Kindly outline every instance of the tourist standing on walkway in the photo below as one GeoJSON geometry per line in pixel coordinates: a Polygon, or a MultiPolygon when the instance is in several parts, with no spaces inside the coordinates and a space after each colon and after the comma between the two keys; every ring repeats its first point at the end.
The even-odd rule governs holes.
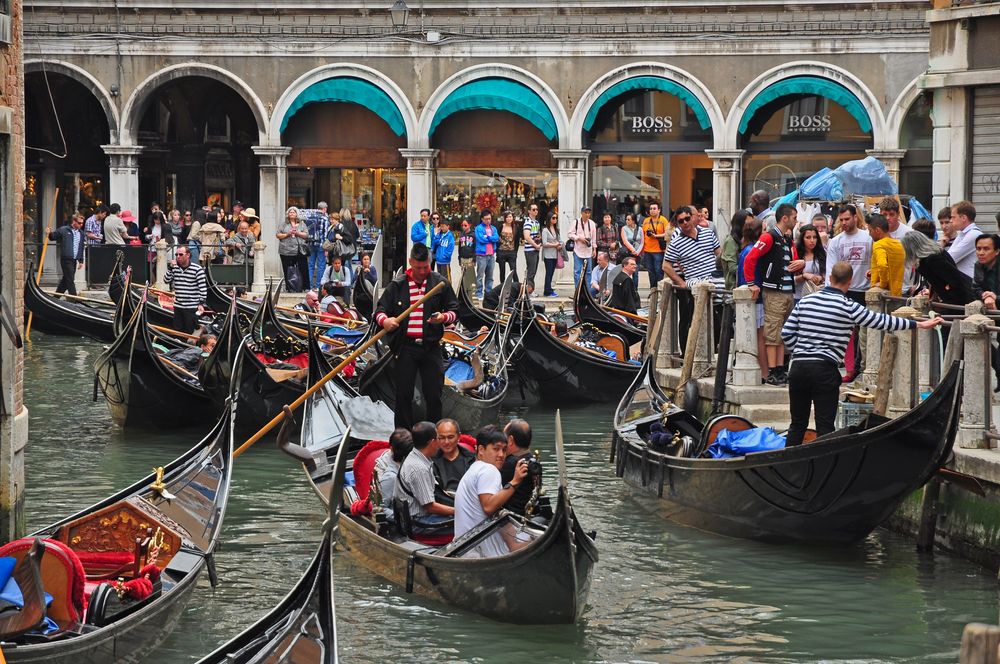
{"type": "Polygon", "coordinates": [[[541,233],[542,245],[542,254],[545,269],[544,296],[554,297],[559,295],[554,291],[552,283],[554,274],[563,248],[559,233],[557,214],[550,212],[546,215],[545,226],[541,233]]]}
{"type": "Polygon", "coordinates": [[[748,204],[748,210],[763,222],[763,230],[765,233],[771,230],[771,225],[776,222],[776,216],[775,211],[771,209],[769,196],[766,191],[758,190],[751,194],[748,204]]]}
{"type": "Polygon", "coordinates": [[[952,227],[955,233],[955,240],[948,249],[958,268],[962,273],[972,277],[976,260],[975,246],[977,238],[983,233],[975,223],[976,210],[972,203],[964,200],[951,207],[951,217],[952,227]]]}
{"type": "Polygon", "coordinates": [[[811,223],[801,227],[799,233],[799,238],[796,248],[797,257],[804,261],[803,270],[794,276],[795,286],[795,299],[798,300],[805,295],[818,291],[825,284],[826,264],[826,251],[821,243],[817,229],[811,223]]]}
{"type": "Polygon", "coordinates": [[[327,257],[323,247],[330,229],[330,217],[328,213],[328,204],[324,201],[317,203],[317,209],[310,212],[309,216],[304,220],[308,226],[310,251],[308,262],[308,268],[310,277],[309,284],[309,289],[317,289],[322,283],[322,276],[326,268],[327,257]]]}
{"type": "Polygon", "coordinates": [[[459,262],[462,270],[462,287],[470,295],[474,293],[475,275],[476,240],[474,230],[468,219],[462,219],[460,226],[460,234],[457,241],[459,262]]]}
{"type": "Polygon", "coordinates": [[[781,336],[792,353],[788,381],[791,421],[787,435],[787,446],[796,446],[802,443],[804,434],[809,421],[810,410],[814,408],[817,435],[821,436],[833,431],[841,382],[839,368],[854,326],[858,325],[889,332],[916,328],[927,329],[935,327],[944,321],[939,317],[919,322],[871,311],[846,296],[852,285],[853,268],[844,261],[831,266],[829,286],[817,293],[801,299],[796,306],[781,330],[781,336]]]}
{"type": "Polygon", "coordinates": [[[733,215],[730,225],[730,232],[722,243],[721,256],[722,270],[726,288],[732,291],[737,285],[737,272],[742,243],[744,226],[750,213],[745,210],[739,210],[733,215]]]}
{"type": "Polygon", "coordinates": [[[499,240],[497,229],[492,226],[492,212],[487,209],[480,212],[480,223],[475,228],[476,249],[476,298],[482,298],[484,292],[493,289],[493,277],[497,247],[499,240]]]}
{"type": "Polygon", "coordinates": [[[789,204],[780,204],[775,211],[776,227],[764,233],[748,254],[744,264],[745,278],[749,284],[756,279],[759,262],[760,288],[754,282],[750,286],[755,298],[762,295],[764,306],[764,335],[769,372],[766,382],[772,385],[783,385],[787,383],[787,375],[784,369],[784,345],[781,338],[781,330],[794,305],[794,275],[803,269],[805,263],[796,256],[790,235],[796,222],[797,209],[789,204]]]}
{"type": "Polygon", "coordinates": [[[887,219],[881,214],[874,214],[868,220],[869,232],[873,241],[870,275],[871,286],[881,288],[888,291],[893,297],[901,297],[903,290],[905,254],[901,242],[890,236],[889,224],[887,219]]]}
{"type": "Polygon", "coordinates": [[[655,288],[663,276],[663,255],[666,247],[668,226],[668,220],[660,214],[660,205],[654,202],[649,204],[649,215],[642,221],[642,228],[644,237],[642,258],[643,266],[649,277],[649,284],[651,289],[655,288]]]}
{"type": "MultiPolygon", "coordinates": [[[[893,239],[901,241],[904,236],[913,231],[912,227],[902,221],[900,204],[897,197],[886,196],[879,203],[879,212],[886,220],[888,224],[888,236],[893,239]]],[[[901,292],[909,295],[916,282],[916,275],[913,270],[905,269],[904,271],[901,292]]]]}
{"type": "MultiPolygon", "coordinates": [[[[755,274],[755,278],[748,282],[745,277],[744,267],[747,256],[762,235],[763,222],[751,213],[744,221],[743,234],[737,268],[737,287],[755,283],[759,288],[761,284],[758,270],[755,274]]],[[[761,383],[764,384],[769,373],[763,327],[764,322],[763,303],[760,298],[757,298],[755,310],[756,314],[757,359],[761,374],[761,383]]]]}
{"type": "MultiPolygon", "coordinates": [[[[865,293],[869,288],[869,280],[867,274],[871,261],[872,240],[868,231],[859,227],[859,218],[857,209],[854,205],[846,204],[838,209],[835,225],[841,230],[831,240],[827,248],[827,266],[826,283],[830,284],[830,272],[834,264],[846,261],[852,268],[852,283],[846,295],[861,306],[865,306],[865,293]]],[[[857,329],[848,346],[845,363],[847,374],[844,381],[851,382],[861,370],[861,352],[857,329]]]]}
{"type": "Polygon", "coordinates": [[[829,226],[829,220],[825,214],[820,213],[813,216],[811,223],[816,229],[821,243],[825,251],[829,245],[830,237],[828,232],[829,226]]]}
{"type": "Polygon", "coordinates": [[[523,234],[523,224],[516,223],[513,212],[509,210],[503,212],[501,218],[502,222],[498,233],[497,264],[499,268],[499,282],[504,283],[507,267],[512,273],[514,282],[518,281],[516,266],[520,238],[523,234]]]}
{"type": "Polygon", "coordinates": [[[539,208],[537,203],[531,203],[528,209],[528,216],[523,220],[522,229],[522,236],[526,265],[526,271],[525,282],[533,287],[537,271],[542,248],[541,231],[541,224],[538,218],[539,208]]]}
{"type": "Polygon", "coordinates": [[[941,231],[939,241],[940,246],[945,250],[949,249],[955,238],[956,232],[952,224],[950,207],[945,207],[938,211],[937,217],[941,231]]]}
{"type": "MultiPolygon", "coordinates": [[[[641,259],[644,245],[644,238],[642,229],[637,222],[635,215],[628,212],[625,216],[625,224],[621,227],[619,235],[620,241],[619,261],[623,266],[626,258],[630,257],[634,259],[637,265],[641,259]]],[[[637,289],[639,284],[638,277],[638,270],[632,271],[632,278],[637,289]]]]}
{"type": "Polygon", "coordinates": [[[279,228],[276,236],[279,241],[278,253],[282,264],[282,268],[287,290],[291,292],[300,292],[308,290],[309,277],[308,264],[309,246],[308,242],[309,234],[306,224],[299,220],[298,208],[292,206],[287,209],[285,222],[279,228]]]}
{"type": "MultiPolygon", "coordinates": [[[[671,237],[663,257],[663,268],[666,275],[678,289],[685,289],[701,281],[710,281],[716,269],[716,260],[722,251],[718,238],[710,228],[699,226],[690,206],[682,206],[675,211],[673,221],[676,228],[671,237]],[[679,264],[684,276],[679,275],[674,268],[673,263],[679,264]]],[[[693,310],[693,299],[688,292],[679,297],[679,321],[678,328],[682,350],[686,347],[688,331],[692,322],[693,310]]]]}
{"type": "Polygon", "coordinates": [[[902,241],[907,264],[915,268],[917,273],[923,280],[929,290],[927,295],[946,304],[962,306],[978,299],[972,290],[972,280],[958,270],[951,256],[936,242],[920,232],[906,235],[902,241]]]}
{"type": "Polygon", "coordinates": [[[174,260],[170,261],[164,279],[165,283],[171,287],[175,294],[173,314],[173,326],[175,330],[190,334],[198,325],[197,316],[202,312],[207,293],[207,284],[204,268],[198,263],[191,260],[190,250],[186,247],[181,246],[176,249],[174,260]]]}
{"type": "Polygon", "coordinates": [[[431,221],[431,211],[426,208],[420,210],[420,216],[419,220],[415,222],[411,228],[410,236],[413,244],[419,243],[424,244],[428,249],[432,249],[433,237],[434,228],[431,221]]]}
{"type": "Polygon", "coordinates": [[[104,239],[103,227],[104,221],[110,212],[108,205],[100,205],[93,214],[85,220],[84,231],[88,244],[93,245],[98,245],[103,243],[104,239]]]}
{"type": "Polygon", "coordinates": [[[455,248],[455,238],[448,222],[444,220],[439,220],[437,229],[433,238],[435,267],[436,271],[451,282],[451,274],[450,269],[455,248]]]}
{"type": "Polygon", "coordinates": [[[589,272],[592,268],[596,259],[597,231],[595,223],[590,219],[591,209],[588,205],[581,208],[581,217],[575,221],[568,234],[569,239],[573,241],[574,271],[574,290],[582,278],[589,284],[589,272]]]}
{"type": "MultiPolygon", "coordinates": [[[[977,298],[982,300],[985,307],[990,310],[997,310],[997,299],[1000,291],[1000,237],[994,234],[983,234],[976,239],[976,253],[977,261],[974,267],[973,290],[977,298]]],[[[997,385],[994,391],[1000,391],[1000,352],[990,343],[991,364],[995,374],[997,385]]]]}
{"type": "Polygon", "coordinates": [[[602,218],[600,226],[597,227],[597,235],[596,248],[598,255],[602,252],[607,254],[612,264],[618,264],[618,258],[619,249],[618,240],[618,229],[614,224],[611,212],[605,212],[602,218]]]}
{"type": "Polygon", "coordinates": [[[105,218],[104,227],[104,239],[106,244],[124,246],[127,242],[127,227],[119,215],[121,209],[118,203],[112,203],[109,208],[110,214],[105,218]]]}
{"type": "Polygon", "coordinates": [[[58,293],[67,292],[71,295],[76,296],[75,279],[76,271],[84,267],[84,250],[86,239],[82,229],[85,221],[84,216],[78,212],[73,214],[69,225],[61,226],[47,233],[48,239],[57,242],[59,260],[61,269],[61,278],[56,291],[58,293]]]}

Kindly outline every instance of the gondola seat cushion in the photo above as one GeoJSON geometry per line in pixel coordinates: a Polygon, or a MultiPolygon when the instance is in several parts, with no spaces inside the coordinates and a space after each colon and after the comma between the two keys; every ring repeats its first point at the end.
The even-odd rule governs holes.
{"type": "Polygon", "coordinates": [[[355,487],[359,500],[364,501],[368,499],[374,466],[377,460],[389,447],[389,443],[385,441],[377,441],[373,440],[366,443],[356,455],[352,466],[355,480],[355,487]]]}
{"type": "Polygon", "coordinates": [[[720,432],[724,429],[734,432],[743,431],[754,428],[754,424],[748,419],[739,416],[723,414],[715,417],[709,420],[702,431],[700,443],[697,449],[698,454],[702,454],[709,449],[716,440],[720,432]]]}
{"type": "Polygon", "coordinates": [[[459,444],[475,454],[476,452],[476,441],[475,437],[469,434],[460,434],[459,440],[459,444]]]}
{"type": "MultiPolygon", "coordinates": [[[[43,589],[53,598],[46,611],[47,616],[63,628],[73,625],[82,621],[86,611],[85,576],[83,565],[73,550],[63,543],[52,539],[42,539],[45,549],[41,560],[40,569],[43,589]]],[[[34,538],[23,538],[9,543],[0,548],[0,557],[12,557],[19,561],[27,555],[34,542],[34,538]]]]}

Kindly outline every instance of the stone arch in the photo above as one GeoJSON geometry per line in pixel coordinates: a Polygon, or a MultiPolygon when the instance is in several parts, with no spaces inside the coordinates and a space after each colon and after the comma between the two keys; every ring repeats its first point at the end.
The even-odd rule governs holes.
{"type": "Polygon", "coordinates": [[[444,81],[429,97],[420,115],[417,132],[410,144],[413,148],[428,148],[430,144],[430,130],[436,114],[443,102],[455,91],[467,83],[486,78],[499,78],[511,80],[523,84],[536,93],[550,111],[557,126],[558,146],[568,145],[569,136],[568,132],[569,122],[564,107],[551,87],[536,75],[524,69],[504,63],[485,63],[461,70],[444,81]]]}
{"type": "Polygon", "coordinates": [[[726,118],[714,96],[702,82],[689,73],[679,68],[668,64],[650,61],[633,63],[609,71],[591,85],[581,97],[574,111],[569,123],[568,149],[581,149],[585,120],[593,105],[603,93],[622,81],[641,76],[654,76],[674,82],[686,88],[702,103],[711,120],[714,146],[722,144],[726,126],[726,118]]]}
{"type": "Polygon", "coordinates": [[[816,61],[799,61],[779,65],[763,73],[747,85],[740,93],[732,105],[727,119],[724,143],[721,149],[734,150],[738,148],[738,130],[745,110],[757,95],[771,84],[797,76],[813,76],[827,79],[839,84],[852,93],[863,104],[869,115],[872,127],[873,148],[877,150],[884,149],[887,143],[885,118],[878,100],[868,87],[855,75],[840,67],[827,63],[816,61]]]}
{"type": "Polygon", "coordinates": [[[257,94],[244,80],[229,71],[214,65],[193,62],[189,62],[166,67],[156,72],[148,77],[137,86],[126,103],[122,112],[121,143],[127,145],[135,144],[137,139],[137,129],[145,109],[145,104],[154,92],[165,84],[175,80],[187,77],[203,77],[213,79],[226,85],[239,94],[247,104],[257,123],[260,143],[265,140],[268,128],[268,115],[265,108],[257,94]]]}
{"type": "Polygon", "coordinates": [[[417,133],[417,123],[416,114],[408,98],[394,81],[375,69],[354,63],[333,63],[310,70],[295,80],[280,96],[273,110],[268,128],[267,137],[270,144],[281,145],[281,126],[285,115],[291,106],[301,93],[314,84],[328,79],[340,77],[353,77],[369,82],[385,92],[396,105],[403,118],[408,144],[412,144],[417,133]]]}
{"type": "Polygon", "coordinates": [[[113,98],[109,92],[94,76],[84,69],[76,65],[64,61],[39,59],[24,61],[24,73],[48,72],[63,75],[80,83],[94,95],[104,111],[108,125],[111,143],[117,142],[119,131],[120,118],[118,110],[113,98]]]}
{"type": "Polygon", "coordinates": [[[886,118],[886,149],[899,149],[902,126],[911,107],[924,91],[917,84],[920,77],[918,76],[911,81],[900,93],[890,106],[886,118]]]}

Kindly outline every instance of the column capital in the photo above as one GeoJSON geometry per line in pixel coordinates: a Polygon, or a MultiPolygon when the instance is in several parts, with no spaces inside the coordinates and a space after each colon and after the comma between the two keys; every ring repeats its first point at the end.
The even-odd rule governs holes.
{"type": "Polygon", "coordinates": [[[589,150],[563,149],[553,149],[549,151],[557,161],[559,170],[578,170],[583,171],[586,167],[586,162],[591,152],[589,150]]]}
{"type": "Polygon", "coordinates": [[[710,158],[714,160],[740,160],[745,154],[747,150],[724,150],[708,149],[703,152],[710,158]]]}
{"type": "Polygon", "coordinates": [[[250,147],[259,160],[259,166],[262,168],[280,168],[285,166],[288,155],[292,152],[292,148],[278,145],[256,145],[250,147]]]}
{"type": "Polygon", "coordinates": [[[873,157],[880,160],[900,160],[904,158],[907,152],[907,149],[870,149],[866,151],[866,155],[873,157]]]}
{"type": "Polygon", "coordinates": [[[110,158],[111,168],[138,168],[137,159],[143,150],[145,146],[131,145],[107,144],[109,145],[101,145],[102,150],[110,158]]]}
{"type": "Polygon", "coordinates": [[[440,151],[432,148],[400,148],[399,151],[403,157],[407,160],[407,168],[411,169],[432,170],[435,165],[435,161],[440,151]]]}

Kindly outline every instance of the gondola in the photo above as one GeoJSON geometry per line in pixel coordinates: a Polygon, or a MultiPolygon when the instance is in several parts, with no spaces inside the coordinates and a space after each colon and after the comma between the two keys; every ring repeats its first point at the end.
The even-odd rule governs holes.
{"type": "MultiPolygon", "coordinates": [[[[399,526],[385,522],[384,516],[352,515],[348,502],[354,499],[356,489],[348,486],[343,493],[337,540],[351,556],[373,572],[413,593],[503,622],[526,624],[560,624],[577,622],[583,611],[598,553],[592,538],[579,525],[570,500],[560,438],[557,434],[557,455],[559,459],[559,485],[553,518],[543,530],[532,524],[524,528],[535,537],[526,547],[508,555],[492,558],[467,558],[468,551],[503,524],[520,524],[519,519],[503,511],[453,543],[441,547],[427,546],[402,535],[399,526]]],[[[352,458],[371,431],[361,435],[344,416],[354,410],[349,393],[332,381],[306,402],[302,428],[303,447],[292,455],[302,461],[311,485],[324,503],[328,501],[331,483],[341,480],[348,468],[355,470],[352,458]]],[[[354,421],[370,428],[375,419],[354,416],[354,421]]],[[[392,425],[390,419],[381,426],[386,436],[392,425]]]]}
{"type": "MultiPolygon", "coordinates": [[[[508,389],[507,367],[500,351],[500,327],[495,325],[490,333],[467,339],[457,334],[447,333],[441,344],[442,352],[454,352],[470,357],[467,351],[478,353],[478,360],[483,368],[484,380],[480,387],[461,390],[456,385],[445,384],[441,396],[443,417],[451,418],[457,421],[461,431],[472,432],[487,424],[496,422],[508,389]]],[[[390,350],[385,350],[380,357],[363,370],[358,381],[358,391],[386,404],[391,408],[395,405],[394,353],[390,350]]],[[[425,419],[425,401],[418,381],[414,394],[414,415],[417,420],[425,419]]]]}
{"type": "Polygon", "coordinates": [[[107,307],[95,306],[85,302],[61,298],[54,294],[46,292],[37,284],[32,270],[28,270],[29,274],[25,281],[24,292],[24,307],[33,314],[33,328],[48,334],[84,336],[100,341],[109,342],[114,340],[113,321],[114,303],[109,301],[107,307]]]}
{"type": "Polygon", "coordinates": [[[633,386],[623,397],[616,414],[612,456],[617,475],[643,493],[659,497],[670,520],[722,535],[768,541],[825,544],[849,544],[865,537],[941,467],[950,453],[957,430],[961,397],[962,364],[955,363],[927,399],[909,412],[893,420],[871,414],[863,423],[819,437],[801,446],[722,459],[700,458],[722,428],[739,431],[753,426],[746,419],[722,415],[703,425],[687,412],[675,407],[657,386],[651,359],[647,359],[633,386]],[[650,429],[658,421],[666,431],[678,434],[669,450],[648,444],[650,429]]]}
{"type": "MultiPolygon", "coordinates": [[[[197,662],[197,664],[250,664],[266,662],[283,662],[309,664],[335,664],[338,660],[333,579],[331,560],[333,532],[337,525],[339,511],[334,510],[324,524],[324,534],[317,551],[306,571],[287,595],[274,609],[234,638],[197,662]]],[[[331,485],[334,491],[340,493],[341,487],[331,485]]]]}
{"type": "Polygon", "coordinates": [[[368,322],[373,321],[375,305],[377,301],[375,290],[375,286],[365,278],[361,276],[354,285],[351,296],[353,306],[368,322]]]}
{"type": "Polygon", "coordinates": [[[457,312],[458,320],[468,331],[475,332],[483,327],[492,328],[497,323],[495,314],[491,314],[477,305],[464,287],[460,281],[457,288],[458,311],[457,312]]]}
{"type": "MultiPolygon", "coordinates": [[[[178,347],[179,342],[169,336],[160,336],[152,331],[147,320],[147,302],[143,298],[117,338],[98,358],[95,364],[95,401],[99,389],[107,401],[113,420],[122,427],[143,427],[174,428],[199,424],[215,419],[220,407],[214,403],[195,376],[171,364],[158,353],[154,344],[178,347]]],[[[224,351],[217,346],[212,353],[224,351]]]]}
{"type": "MultiPolygon", "coordinates": [[[[126,293],[132,298],[131,307],[137,309],[139,300],[142,296],[138,286],[131,283],[131,271],[125,265],[123,252],[118,252],[114,266],[110,275],[107,288],[109,296],[113,302],[120,306],[126,293]]],[[[149,302],[147,314],[147,318],[152,324],[169,327],[173,325],[173,310],[161,304],[158,298],[154,301],[149,302]]]]}
{"type": "Polygon", "coordinates": [[[625,392],[635,379],[641,367],[628,361],[628,347],[620,337],[595,331],[598,346],[607,348],[616,354],[616,360],[597,350],[583,348],[553,334],[549,324],[536,318],[531,320],[520,339],[523,351],[518,360],[518,370],[537,383],[540,397],[546,402],[572,404],[615,401],[625,392]]]}
{"type": "Polygon", "coordinates": [[[574,303],[575,314],[578,321],[590,323],[605,331],[619,335],[630,345],[644,341],[646,336],[646,327],[637,320],[630,318],[622,314],[616,314],[594,300],[585,279],[580,279],[575,292],[574,303]]]}
{"type": "MultiPolygon", "coordinates": [[[[35,538],[46,538],[39,571],[44,591],[54,596],[47,613],[60,631],[46,636],[28,633],[4,635],[0,644],[5,660],[11,664],[123,664],[143,661],[171,633],[196,589],[201,572],[208,568],[210,582],[216,583],[213,558],[225,514],[230,487],[232,460],[232,407],[228,404],[224,415],[200,443],[162,469],[93,506],[0,549],[0,556],[24,557],[35,538]],[[119,601],[116,587],[102,582],[133,578],[137,569],[152,581],[152,594],[132,600],[119,601]],[[160,571],[158,581],[147,565],[154,563],[160,571]],[[152,556],[151,549],[158,549],[158,556],[152,556]]],[[[21,587],[22,595],[41,598],[42,588],[30,583],[21,587]]],[[[27,602],[22,614],[32,613],[27,602]]]]}

